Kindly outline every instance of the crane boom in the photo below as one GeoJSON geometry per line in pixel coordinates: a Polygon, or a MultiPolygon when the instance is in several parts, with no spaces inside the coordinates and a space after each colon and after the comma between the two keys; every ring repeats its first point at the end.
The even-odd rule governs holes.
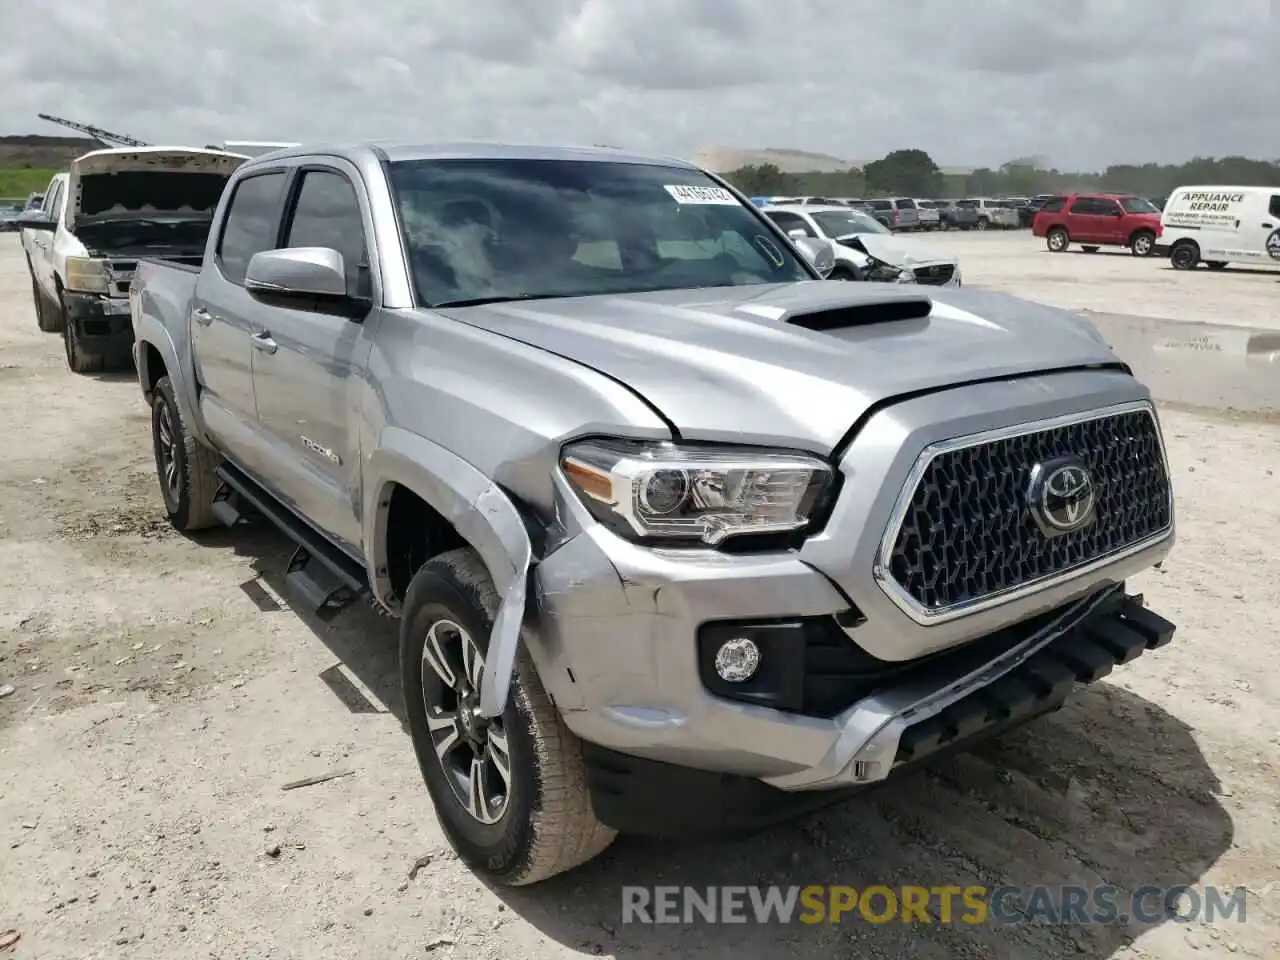
{"type": "Polygon", "coordinates": [[[143,147],[151,145],[144,141],[124,135],[113,133],[107,130],[93,126],[76,122],[40,112],[39,118],[68,128],[84,134],[105,144],[115,144],[123,146],[143,147]]]}

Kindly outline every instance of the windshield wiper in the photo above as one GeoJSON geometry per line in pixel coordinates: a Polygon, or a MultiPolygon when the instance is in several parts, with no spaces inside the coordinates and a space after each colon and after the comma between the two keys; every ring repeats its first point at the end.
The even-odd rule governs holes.
{"type": "Polygon", "coordinates": [[[444,301],[429,305],[433,309],[476,306],[526,300],[549,298],[548,295],[513,294],[509,295],[491,296],[468,298],[444,301]]]}

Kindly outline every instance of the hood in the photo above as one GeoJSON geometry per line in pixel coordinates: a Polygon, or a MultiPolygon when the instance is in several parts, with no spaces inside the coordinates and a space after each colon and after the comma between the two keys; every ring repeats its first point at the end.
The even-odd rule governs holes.
{"type": "Polygon", "coordinates": [[[989,291],[935,288],[928,292],[879,284],[811,281],[794,283],[541,300],[443,309],[443,315],[575,360],[631,387],[666,416],[685,438],[773,444],[829,453],[869,406],[898,396],[986,378],[1009,377],[1066,368],[1120,363],[1089,322],[1080,316],[989,291]]]}
{"type": "Polygon", "coordinates": [[[913,239],[891,235],[871,233],[862,233],[843,238],[837,241],[838,245],[860,250],[881,261],[897,267],[913,267],[918,265],[940,263],[956,263],[955,257],[929,248],[913,239]]]}
{"type": "Polygon", "coordinates": [[[72,231],[87,223],[147,217],[180,218],[206,218],[212,215],[228,178],[248,157],[223,151],[189,148],[149,147],[94,151],[73,161],[69,172],[67,222],[72,231]]]}

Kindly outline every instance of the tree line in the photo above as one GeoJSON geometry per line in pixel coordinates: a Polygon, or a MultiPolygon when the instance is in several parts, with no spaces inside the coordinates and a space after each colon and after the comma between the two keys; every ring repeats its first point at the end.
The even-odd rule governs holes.
{"type": "Polygon", "coordinates": [[[916,149],[897,150],[876,161],[841,172],[785,174],[774,164],[747,165],[725,175],[726,179],[747,194],[850,197],[903,196],[917,197],[1018,196],[1077,191],[1123,192],[1155,198],[1166,198],[1176,187],[1188,185],[1280,186],[1280,160],[1268,161],[1237,157],[1198,157],[1181,164],[1126,164],[1109,166],[1101,172],[1070,172],[1044,166],[1034,157],[1008,161],[997,169],[982,168],[964,176],[944,174],[926,151],[916,149]]]}

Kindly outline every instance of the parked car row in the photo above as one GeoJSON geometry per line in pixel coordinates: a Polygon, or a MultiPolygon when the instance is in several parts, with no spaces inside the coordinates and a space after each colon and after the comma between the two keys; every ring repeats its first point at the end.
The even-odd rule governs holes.
{"type": "Polygon", "coordinates": [[[621,831],[681,838],[744,833],[880,782],[1062,707],[1075,688],[1169,642],[1175,630],[1124,583],[1169,556],[1175,529],[1169,469],[1151,396],[1084,317],[992,292],[959,291],[959,266],[904,253],[911,268],[950,271],[933,289],[821,282],[837,268],[832,247],[863,254],[871,272],[894,266],[884,223],[845,204],[751,206],[693,164],[609,150],[352,144],[248,158],[218,151],[156,148],[90,153],[51,183],[44,216],[24,226],[42,328],[61,323],[74,370],[125,346],[149,411],[161,508],[179,531],[270,522],[297,544],[284,581],[295,605],[325,620],[366,601],[397,619],[405,723],[441,827],[466,864],[500,884],[533,884],[592,859],[621,831]]]}
{"type": "Polygon", "coordinates": [[[893,198],[866,199],[845,197],[837,198],[808,196],[804,197],[753,197],[755,203],[779,206],[821,206],[844,205],[864,210],[891,231],[923,231],[957,229],[964,230],[1011,229],[1030,225],[1030,205],[1031,201],[980,197],[947,199],[893,198]]]}
{"type": "Polygon", "coordinates": [[[1162,208],[1144,197],[1120,193],[1074,193],[1046,198],[1033,217],[1033,236],[1044,238],[1049,251],[1061,253],[1078,244],[1085,253],[1095,253],[1103,246],[1127,247],[1134,256],[1144,257],[1166,252],[1174,269],[1189,270],[1201,264],[1218,271],[1233,262],[1280,267],[1280,187],[1210,186],[1184,186],[1172,192],[1162,208]]]}

